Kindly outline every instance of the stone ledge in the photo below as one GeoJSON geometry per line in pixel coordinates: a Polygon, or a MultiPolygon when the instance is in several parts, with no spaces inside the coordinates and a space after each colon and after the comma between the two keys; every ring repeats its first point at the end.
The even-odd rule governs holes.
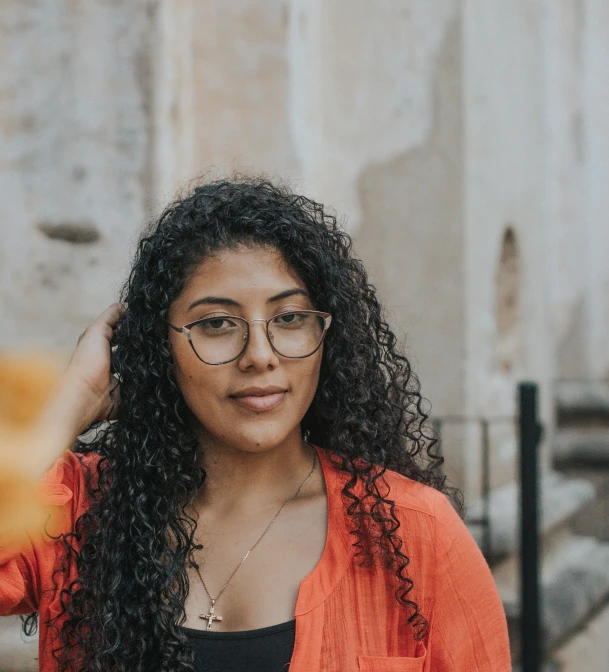
{"type": "Polygon", "coordinates": [[[578,626],[598,607],[609,597],[609,543],[602,542],[590,537],[574,537],[561,553],[557,555],[549,565],[547,581],[543,591],[544,609],[544,628],[549,648],[555,647],[578,626]]]}
{"type": "MultiPolygon", "coordinates": [[[[557,662],[553,661],[547,661],[542,663],[541,672],[560,672],[560,666],[557,662]]],[[[512,667],[513,672],[521,672],[521,667],[518,663],[512,667]]]]}
{"type": "MultiPolygon", "coordinates": [[[[588,481],[581,479],[569,479],[557,472],[549,472],[542,475],[540,479],[541,500],[540,515],[541,534],[545,535],[550,531],[569,519],[595,497],[595,487],[588,481]]],[[[497,558],[515,553],[519,544],[518,521],[519,501],[517,484],[513,482],[491,491],[489,504],[491,536],[491,558],[497,558]]],[[[478,500],[467,507],[466,524],[468,518],[480,518],[482,514],[482,501],[478,500]]],[[[479,546],[482,546],[482,525],[468,524],[469,529],[479,546]]]]}
{"type": "Polygon", "coordinates": [[[609,604],[607,604],[586,623],[584,627],[571,638],[554,653],[553,657],[560,665],[560,672],[603,671],[609,669],[609,604]]]}
{"type": "Polygon", "coordinates": [[[578,430],[562,431],[557,434],[553,443],[553,454],[555,464],[562,466],[567,465],[602,465],[609,466],[609,429],[607,430],[578,430]]]}
{"type": "MultiPolygon", "coordinates": [[[[587,537],[573,537],[560,548],[556,550],[543,566],[541,578],[541,589],[543,605],[542,614],[542,628],[545,651],[551,651],[561,644],[599,607],[609,598],[609,544],[587,537]]],[[[517,641],[519,634],[518,625],[520,614],[519,598],[504,597],[504,604],[513,643],[517,651],[520,645],[517,641]]]]}
{"type": "Polygon", "coordinates": [[[21,622],[18,616],[2,616],[0,620],[0,672],[34,672],[38,670],[38,636],[27,637],[21,633],[21,622]]]}
{"type": "Polygon", "coordinates": [[[561,381],[556,385],[555,395],[556,407],[559,414],[570,415],[609,415],[609,382],[601,381],[576,381],[561,381]]]}

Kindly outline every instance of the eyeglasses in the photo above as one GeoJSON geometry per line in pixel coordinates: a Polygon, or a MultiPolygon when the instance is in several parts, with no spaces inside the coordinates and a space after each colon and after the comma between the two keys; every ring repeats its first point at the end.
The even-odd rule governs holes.
{"type": "Polygon", "coordinates": [[[332,320],[330,313],[308,310],[283,312],[268,319],[257,319],[247,320],[241,317],[224,315],[201,319],[180,327],[168,323],[171,328],[185,335],[197,357],[206,364],[217,365],[228,363],[238,358],[245,350],[249,338],[250,322],[265,322],[267,338],[274,352],[286,358],[305,358],[315,353],[321,345],[332,320]]]}

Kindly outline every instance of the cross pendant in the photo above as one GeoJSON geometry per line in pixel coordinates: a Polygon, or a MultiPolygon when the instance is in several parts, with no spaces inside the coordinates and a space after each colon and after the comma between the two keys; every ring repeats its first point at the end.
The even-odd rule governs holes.
{"type": "Polygon", "coordinates": [[[208,614],[199,614],[199,618],[207,620],[207,625],[206,630],[211,630],[214,621],[222,621],[222,617],[215,614],[215,600],[212,600],[210,608],[208,614]]]}

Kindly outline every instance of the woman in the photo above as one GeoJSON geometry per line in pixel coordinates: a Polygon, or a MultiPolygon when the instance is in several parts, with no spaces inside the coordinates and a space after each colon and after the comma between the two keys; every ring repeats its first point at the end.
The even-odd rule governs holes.
{"type": "Polygon", "coordinates": [[[137,670],[360,671],[507,672],[511,669],[504,613],[489,568],[445,493],[451,494],[438,470],[418,385],[387,324],[361,263],[352,257],[351,241],[319,204],[258,178],[204,184],[167,208],[141,241],[120,305],[109,308],[83,334],[54,399],[40,424],[46,440],[37,463],[47,465],[77,440],[45,475],[46,501],[60,512],[49,529],[18,549],[4,549],[0,571],[1,613],[39,613],[42,670],[137,670]],[[99,423],[92,438],[75,440],[91,423],[99,423]]]}

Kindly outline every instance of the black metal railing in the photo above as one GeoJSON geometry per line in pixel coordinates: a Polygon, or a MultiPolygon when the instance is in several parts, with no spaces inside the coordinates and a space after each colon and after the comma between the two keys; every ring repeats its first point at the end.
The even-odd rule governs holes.
{"type": "Polygon", "coordinates": [[[435,434],[438,441],[438,454],[443,455],[442,443],[445,429],[448,425],[474,425],[479,427],[481,439],[480,483],[481,512],[479,516],[466,518],[468,525],[480,526],[481,531],[481,549],[488,561],[493,556],[492,539],[492,530],[490,510],[491,477],[491,444],[490,433],[491,427],[496,425],[515,424],[517,419],[512,416],[469,416],[447,415],[433,419],[435,434]]]}
{"type": "Polygon", "coordinates": [[[481,549],[488,561],[493,557],[493,537],[490,505],[491,487],[491,427],[498,424],[512,423],[517,434],[519,448],[517,452],[519,489],[520,575],[520,630],[521,672],[540,672],[543,654],[541,623],[541,602],[539,574],[540,561],[539,506],[540,501],[538,451],[543,429],[538,419],[538,387],[536,383],[524,382],[519,384],[517,392],[518,416],[444,416],[432,419],[438,443],[438,454],[443,454],[442,443],[445,427],[450,424],[466,425],[474,423],[479,427],[481,439],[480,484],[481,511],[479,516],[467,519],[468,525],[479,525],[482,531],[481,549]]]}
{"type": "Polygon", "coordinates": [[[520,622],[521,666],[522,672],[539,672],[541,668],[542,654],[541,612],[539,570],[540,565],[539,530],[539,504],[540,498],[539,485],[538,452],[543,430],[538,418],[538,384],[525,382],[519,385],[518,393],[519,407],[519,426],[520,448],[519,454],[520,480],[520,597],[521,609],[520,622]]]}

